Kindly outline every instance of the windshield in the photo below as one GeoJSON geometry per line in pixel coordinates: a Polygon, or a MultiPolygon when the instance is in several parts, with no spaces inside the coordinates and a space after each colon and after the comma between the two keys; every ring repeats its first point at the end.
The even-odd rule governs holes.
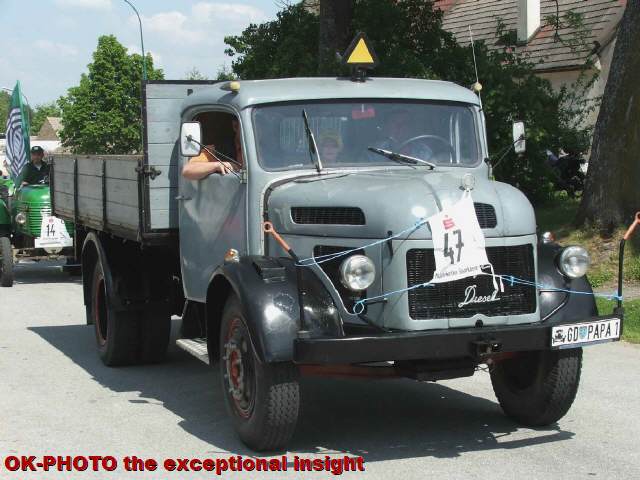
{"type": "Polygon", "coordinates": [[[411,101],[405,102],[390,102],[382,100],[368,101],[345,101],[268,105],[255,108],[253,114],[259,163],[267,170],[277,170],[301,168],[314,168],[304,124],[303,111],[308,115],[309,124],[314,135],[323,167],[399,165],[392,160],[367,149],[372,147],[411,156],[441,166],[475,166],[480,160],[480,151],[474,112],[469,105],[461,104],[411,101]]]}

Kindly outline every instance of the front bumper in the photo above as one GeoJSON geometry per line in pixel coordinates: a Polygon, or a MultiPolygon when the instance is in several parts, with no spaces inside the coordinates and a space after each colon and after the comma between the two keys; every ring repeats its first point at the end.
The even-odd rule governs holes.
{"type": "MultiPolygon", "coordinates": [[[[479,327],[411,332],[397,332],[335,338],[319,338],[313,339],[299,338],[294,341],[294,362],[301,364],[348,364],[390,361],[423,360],[439,360],[469,358],[480,361],[487,356],[502,353],[542,350],[551,349],[551,329],[561,323],[548,321],[541,323],[509,326],[479,327]]],[[[560,324],[582,323],[616,318],[620,318],[622,334],[623,315],[621,311],[613,315],[597,316],[572,322],[564,322],[560,324]]]]}

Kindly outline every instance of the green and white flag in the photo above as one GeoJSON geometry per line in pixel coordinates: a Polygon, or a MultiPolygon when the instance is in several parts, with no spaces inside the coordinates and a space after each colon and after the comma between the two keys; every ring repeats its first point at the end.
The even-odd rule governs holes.
{"type": "Polygon", "coordinates": [[[16,182],[24,167],[30,159],[29,122],[24,110],[20,83],[18,80],[13,90],[9,114],[7,119],[6,130],[6,157],[10,167],[10,175],[16,182]]]}

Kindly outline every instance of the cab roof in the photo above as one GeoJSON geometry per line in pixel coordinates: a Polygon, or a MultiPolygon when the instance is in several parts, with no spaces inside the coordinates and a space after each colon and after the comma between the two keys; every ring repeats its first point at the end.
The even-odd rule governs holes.
{"type": "Polygon", "coordinates": [[[403,78],[388,78],[370,77],[364,82],[355,82],[348,78],[315,78],[294,78],[259,80],[239,80],[240,88],[237,93],[231,92],[227,81],[212,84],[210,88],[203,88],[186,98],[183,104],[183,111],[191,107],[212,104],[229,104],[240,110],[250,106],[278,102],[326,100],[333,99],[392,99],[448,101],[479,105],[478,98],[472,91],[451,82],[403,78]]]}

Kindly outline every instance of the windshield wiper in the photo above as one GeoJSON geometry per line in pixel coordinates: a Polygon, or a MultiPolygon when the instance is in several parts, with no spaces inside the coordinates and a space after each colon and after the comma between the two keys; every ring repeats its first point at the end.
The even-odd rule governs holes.
{"type": "Polygon", "coordinates": [[[392,160],[405,165],[409,165],[422,164],[428,166],[432,170],[436,168],[436,165],[430,162],[420,159],[388,150],[372,147],[368,147],[369,152],[370,151],[386,157],[392,160]]]}
{"type": "Polygon", "coordinates": [[[318,173],[320,173],[323,167],[322,163],[315,138],[313,133],[310,128],[307,114],[305,109],[302,110],[303,121],[308,140],[309,148],[311,154],[312,162],[315,154],[315,160],[314,164],[318,173]]]}

